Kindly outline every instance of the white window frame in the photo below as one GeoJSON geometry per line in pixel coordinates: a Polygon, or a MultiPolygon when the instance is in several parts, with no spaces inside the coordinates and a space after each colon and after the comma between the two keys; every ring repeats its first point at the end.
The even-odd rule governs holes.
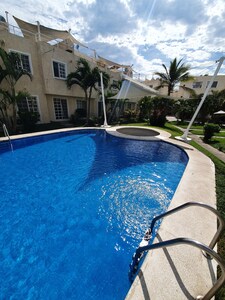
{"type": "Polygon", "coordinates": [[[125,103],[125,109],[130,110],[135,110],[135,102],[129,102],[125,103]]]}
{"type": "Polygon", "coordinates": [[[31,74],[33,74],[32,62],[30,53],[23,52],[13,49],[9,49],[10,52],[17,53],[19,56],[24,55],[28,57],[30,71],[29,71],[25,68],[23,66],[22,61],[20,56],[20,59],[21,65],[23,68],[25,70],[31,74]]]}
{"type": "Polygon", "coordinates": [[[203,82],[201,81],[195,81],[194,83],[193,81],[192,88],[202,88],[203,84],[203,82]]]}
{"type": "Polygon", "coordinates": [[[58,121],[69,120],[69,115],[68,102],[67,98],[57,97],[53,97],[53,108],[55,116],[55,120],[58,121]],[[66,100],[67,110],[67,118],[57,118],[57,116],[55,106],[55,100],[60,100],[60,104],[62,112],[60,113],[63,115],[62,113],[63,113],[61,100],[66,100]]]}
{"type": "Polygon", "coordinates": [[[77,107],[75,108],[79,109],[83,109],[87,110],[87,102],[84,100],[78,100],[80,99],[76,100],[76,105],[77,107]]]}
{"type": "MultiPolygon", "coordinates": [[[[39,113],[39,121],[36,123],[41,123],[42,118],[41,117],[41,113],[39,101],[39,97],[36,95],[31,95],[30,98],[35,98],[31,101],[35,100],[36,102],[36,104],[37,110],[34,110],[34,111],[39,113]]],[[[25,99],[27,103],[27,108],[29,112],[30,110],[30,101],[28,100],[31,100],[27,98],[27,97],[25,99]]],[[[19,108],[18,109],[19,111],[19,108]]]]}
{"type": "Polygon", "coordinates": [[[53,77],[57,79],[66,80],[67,76],[67,64],[61,61],[56,60],[52,60],[52,65],[53,77]],[[58,65],[58,71],[59,75],[58,77],[56,76],[55,75],[54,67],[54,63],[57,63],[58,65]],[[64,66],[65,76],[66,77],[61,76],[59,66],[62,65],[64,66]]]}

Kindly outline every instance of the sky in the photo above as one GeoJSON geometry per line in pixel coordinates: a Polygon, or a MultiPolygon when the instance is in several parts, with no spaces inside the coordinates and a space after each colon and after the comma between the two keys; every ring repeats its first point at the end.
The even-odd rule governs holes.
{"type": "MultiPolygon", "coordinates": [[[[2,0],[0,4],[0,15],[5,17],[5,10],[9,13],[9,23],[14,24],[13,15],[23,20],[35,24],[37,20],[42,25],[60,30],[70,30],[75,38],[86,45],[90,49],[94,49],[98,55],[120,64],[132,65],[135,77],[146,78],[150,79],[155,76],[155,72],[163,72],[162,63],[169,67],[170,61],[175,58],[182,59],[184,63],[190,65],[190,72],[194,75],[213,75],[217,66],[216,61],[225,55],[225,0],[66,0],[19,0],[2,0]]],[[[220,70],[219,74],[225,74],[225,61],[220,70]]],[[[88,54],[93,55],[93,51],[90,50],[88,54]]]]}

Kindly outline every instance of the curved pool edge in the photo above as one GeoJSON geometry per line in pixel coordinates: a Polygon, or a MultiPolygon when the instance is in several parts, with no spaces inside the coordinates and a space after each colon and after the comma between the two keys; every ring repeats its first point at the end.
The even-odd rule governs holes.
{"type": "MultiPolygon", "coordinates": [[[[163,299],[171,300],[178,299],[189,299],[196,298],[200,295],[205,295],[212,286],[212,281],[213,273],[216,278],[216,264],[212,261],[208,261],[199,249],[193,247],[182,245],[165,249],[154,250],[148,253],[139,273],[131,287],[127,295],[126,300],[163,299]]],[[[210,159],[200,152],[191,146],[182,142],[170,139],[168,142],[184,149],[189,158],[189,161],[169,207],[171,209],[189,201],[203,202],[216,208],[215,175],[215,170],[214,165],[210,159]]],[[[179,212],[163,220],[154,243],[164,240],[164,241],[178,237],[188,237],[208,245],[217,230],[217,221],[215,215],[201,208],[193,207],[179,212]]]]}
{"type": "MultiPolygon", "coordinates": [[[[24,138],[40,136],[41,135],[45,135],[57,133],[61,133],[71,131],[85,130],[92,129],[98,129],[102,130],[105,128],[91,127],[73,127],[69,128],[64,128],[51,130],[35,132],[22,134],[12,135],[10,135],[10,139],[12,140],[16,139],[20,139],[24,138]]],[[[3,141],[7,141],[8,139],[8,137],[0,137],[0,142],[3,141]]]]}
{"type": "MultiPolygon", "coordinates": [[[[171,247],[167,250],[155,250],[147,255],[140,272],[130,289],[125,300],[168,299],[185,299],[205,294],[210,289],[212,280],[209,271],[209,266],[205,258],[200,251],[188,246],[171,247]]],[[[169,139],[169,134],[161,130],[156,129],[160,134],[155,137],[145,137],[126,135],[116,132],[117,127],[103,128],[90,127],[80,128],[75,127],[48,131],[37,132],[30,134],[10,136],[11,139],[16,139],[69,131],[93,129],[104,129],[110,134],[125,138],[145,140],[163,140],[179,147],[183,148],[189,157],[189,161],[169,207],[169,209],[190,201],[199,201],[210,205],[216,208],[215,177],[215,169],[211,160],[207,157],[191,146],[180,141],[169,139]]],[[[183,211],[164,219],[158,232],[158,235],[154,242],[157,242],[157,238],[162,240],[166,240],[177,237],[187,237],[195,239],[208,245],[217,228],[216,218],[211,213],[200,208],[189,208],[183,211]]],[[[7,138],[2,137],[0,141],[5,141],[7,138]]],[[[128,272],[129,266],[126,267],[128,272]]],[[[215,271],[215,265],[213,267],[215,271]]]]}

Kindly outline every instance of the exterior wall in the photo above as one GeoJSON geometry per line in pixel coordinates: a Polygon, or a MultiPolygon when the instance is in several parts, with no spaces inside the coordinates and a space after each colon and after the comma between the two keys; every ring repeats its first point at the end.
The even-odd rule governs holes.
{"type": "MultiPolygon", "coordinates": [[[[182,85],[183,86],[193,89],[196,93],[197,95],[202,94],[204,93],[208,83],[209,83],[212,77],[213,76],[204,75],[206,76],[196,76],[193,80],[186,82],[181,83],[181,84],[178,90],[174,91],[171,95],[171,97],[178,98],[190,98],[191,96],[189,92],[182,89],[182,85]]],[[[216,91],[220,91],[224,89],[225,89],[225,75],[217,75],[214,82],[215,86],[213,85],[211,89],[211,90],[216,91]]],[[[150,87],[154,88],[160,85],[160,80],[158,79],[152,79],[150,80],[146,80],[144,83],[150,87]]],[[[167,96],[167,88],[164,88],[159,90],[160,94],[165,96],[166,94],[167,96]]]]}
{"type": "MultiPolygon", "coordinates": [[[[32,76],[32,82],[28,76],[22,76],[16,84],[16,91],[26,91],[32,95],[37,97],[39,110],[41,119],[40,120],[41,123],[47,123],[52,121],[56,121],[53,100],[54,97],[68,100],[67,101],[68,117],[75,112],[77,105],[77,100],[84,100],[84,91],[77,85],[73,85],[70,90],[67,88],[65,80],[54,77],[53,65],[53,61],[65,64],[66,77],[70,72],[75,71],[77,62],[80,57],[86,58],[92,68],[98,66],[100,70],[108,73],[110,77],[110,84],[115,80],[121,80],[121,72],[110,71],[104,64],[101,67],[95,59],[74,50],[69,52],[66,44],[60,43],[54,46],[42,41],[37,41],[36,36],[29,34],[25,37],[19,36],[9,32],[6,24],[0,22],[0,28],[1,32],[0,41],[0,45],[6,52],[13,51],[25,54],[29,56],[32,76]]],[[[91,103],[91,116],[98,116],[98,108],[99,94],[93,89],[91,103]]],[[[58,121],[64,121],[62,119],[58,121]]]]}
{"type": "MultiPolygon", "coordinates": [[[[207,75],[205,76],[196,76],[194,80],[189,82],[186,82],[183,84],[187,87],[192,88],[199,96],[199,94],[203,94],[213,76],[209,76],[207,75]]],[[[214,81],[215,85],[214,87],[214,84],[211,88],[211,90],[216,91],[220,91],[224,89],[225,89],[225,75],[217,75],[214,81]]],[[[187,94],[187,91],[185,95],[185,93],[181,94],[184,98],[187,94]]]]}
{"type": "MultiPolygon", "coordinates": [[[[155,89],[160,85],[160,81],[157,77],[156,79],[147,80],[146,79],[143,83],[152,88],[155,89]]],[[[165,88],[162,88],[158,90],[160,95],[165,96],[163,95],[167,95],[168,92],[167,87],[163,87],[165,88]]]]}

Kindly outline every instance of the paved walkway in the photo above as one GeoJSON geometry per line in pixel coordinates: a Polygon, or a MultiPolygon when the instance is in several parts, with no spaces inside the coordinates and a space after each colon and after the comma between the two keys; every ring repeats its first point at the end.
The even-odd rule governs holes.
{"type": "MultiPolygon", "coordinates": [[[[197,135],[195,135],[190,132],[189,132],[188,136],[194,141],[198,143],[201,146],[210,152],[215,156],[225,163],[225,153],[222,152],[216,149],[208,144],[204,143],[202,139],[197,135]]],[[[178,126],[175,126],[184,132],[186,130],[178,126]]]]}
{"type": "Polygon", "coordinates": [[[204,143],[200,137],[196,135],[190,134],[189,135],[191,138],[193,140],[203,147],[204,148],[210,152],[215,156],[225,163],[225,153],[222,152],[216,149],[208,144],[204,143]]]}

